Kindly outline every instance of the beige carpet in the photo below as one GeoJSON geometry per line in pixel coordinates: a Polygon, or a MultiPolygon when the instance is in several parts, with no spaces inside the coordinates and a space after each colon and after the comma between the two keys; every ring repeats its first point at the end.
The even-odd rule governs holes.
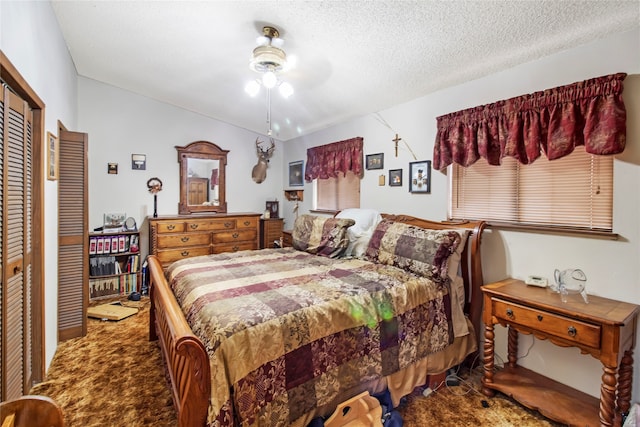
{"type": "MultiPolygon", "coordinates": [[[[117,322],[88,319],[88,336],[61,342],[47,374],[47,379],[33,388],[30,393],[50,396],[63,407],[67,427],[153,426],[159,427],[176,425],[175,413],[164,375],[159,348],[156,343],[148,341],[148,299],[136,304],[123,300],[123,304],[138,305],[141,310],[138,314],[117,322]]],[[[498,427],[559,426],[524,408],[502,395],[488,399],[478,392],[479,371],[470,373],[460,372],[460,375],[468,377],[468,382],[456,387],[441,387],[425,398],[419,389],[403,400],[399,410],[407,427],[443,426],[485,426],[498,427]],[[482,406],[485,400],[488,407],[482,406]]]]}

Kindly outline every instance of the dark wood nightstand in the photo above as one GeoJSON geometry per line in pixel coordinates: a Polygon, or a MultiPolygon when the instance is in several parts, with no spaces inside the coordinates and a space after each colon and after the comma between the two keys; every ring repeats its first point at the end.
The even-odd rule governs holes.
{"type": "Polygon", "coordinates": [[[580,426],[620,426],[624,414],[628,413],[630,406],[636,326],[640,306],[632,304],[589,295],[589,305],[585,303],[580,295],[571,295],[566,303],[561,302],[560,295],[545,288],[529,286],[517,279],[508,279],[483,286],[484,300],[483,320],[485,325],[483,393],[491,398],[496,390],[509,395],[527,407],[538,410],[544,416],[566,424],[580,426]],[[583,354],[590,354],[604,364],[600,400],[517,365],[518,333],[532,334],[538,339],[548,339],[554,344],[565,347],[578,347],[583,354]],[[502,370],[494,372],[494,324],[508,327],[508,362],[502,370]]]}
{"type": "Polygon", "coordinates": [[[283,247],[293,247],[292,230],[284,230],[282,234],[283,234],[283,247]]]}
{"type": "Polygon", "coordinates": [[[273,241],[280,241],[282,236],[283,222],[283,218],[260,218],[260,249],[268,248],[272,248],[276,247],[273,241]]]}

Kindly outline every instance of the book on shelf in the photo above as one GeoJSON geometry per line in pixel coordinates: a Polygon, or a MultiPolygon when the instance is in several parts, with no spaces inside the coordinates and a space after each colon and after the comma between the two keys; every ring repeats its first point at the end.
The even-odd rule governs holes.
{"type": "Polygon", "coordinates": [[[126,240],[126,236],[122,235],[118,236],[118,252],[126,252],[127,246],[125,243],[127,239],[126,240]]]}
{"type": "Polygon", "coordinates": [[[96,254],[97,246],[97,237],[90,237],[89,242],[89,254],[96,254]]]}
{"type": "Polygon", "coordinates": [[[106,254],[110,253],[111,251],[111,239],[108,237],[107,237],[103,239],[103,253],[106,254]]]}
{"type": "Polygon", "coordinates": [[[119,251],[119,240],[118,236],[112,236],[111,239],[111,252],[114,253],[118,253],[119,251]]]}
{"type": "Polygon", "coordinates": [[[96,245],[96,254],[101,254],[103,253],[104,239],[103,237],[97,237],[96,240],[97,244],[96,245]]]}

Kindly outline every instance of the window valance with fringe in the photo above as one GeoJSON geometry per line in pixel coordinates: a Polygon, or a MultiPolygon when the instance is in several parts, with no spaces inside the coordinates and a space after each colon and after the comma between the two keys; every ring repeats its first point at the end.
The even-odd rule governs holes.
{"type": "Polygon", "coordinates": [[[307,163],[305,169],[305,180],[309,182],[315,179],[326,179],[337,176],[341,172],[345,175],[347,171],[352,171],[356,176],[361,176],[363,171],[363,137],[357,137],[350,139],[307,149],[307,163]]]}
{"type": "Polygon", "coordinates": [[[576,146],[583,145],[588,153],[599,155],[619,154],[624,150],[626,141],[626,112],[622,97],[624,73],[617,73],[513,98],[448,114],[437,118],[437,133],[434,148],[433,167],[439,171],[454,163],[467,167],[482,157],[491,165],[499,165],[504,157],[511,156],[524,165],[535,161],[543,151],[549,160],[558,159],[571,153],[576,146]]]}

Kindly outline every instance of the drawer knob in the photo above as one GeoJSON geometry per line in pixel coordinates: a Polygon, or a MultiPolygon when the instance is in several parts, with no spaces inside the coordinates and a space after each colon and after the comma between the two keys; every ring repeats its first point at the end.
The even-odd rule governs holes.
{"type": "Polygon", "coordinates": [[[170,230],[170,231],[175,229],[175,225],[169,224],[168,226],[167,224],[167,229],[170,230]]]}
{"type": "Polygon", "coordinates": [[[233,222],[225,222],[224,225],[225,228],[231,228],[233,224],[231,223],[233,222]]]}
{"type": "Polygon", "coordinates": [[[246,226],[248,226],[252,223],[249,221],[245,221],[244,224],[246,226]]]}
{"type": "Polygon", "coordinates": [[[514,313],[513,313],[512,309],[508,308],[507,307],[506,314],[509,318],[513,318],[514,317],[514,313]]]}
{"type": "Polygon", "coordinates": [[[577,331],[575,327],[574,326],[570,326],[568,329],[568,335],[572,337],[575,337],[577,335],[577,331]]]}
{"type": "Polygon", "coordinates": [[[190,224],[190,228],[194,230],[198,228],[198,224],[190,224]]]}
{"type": "Polygon", "coordinates": [[[232,236],[235,240],[236,239],[239,237],[239,233],[235,232],[237,233],[233,233],[232,236]]]}
{"type": "Polygon", "coordinates": [[[181,254],[183,256],[187,256],[189,255],[189,251],[182,251],[181,254]]]}
{"type": "Polygon", "coordinates": [[[238,251],[239,249],[239,247],[237,246],[233,246],[233,248],[232,248],[234,252],[238,251]]]}
{"type": "Polygon", "coordinates": [[[187,236],[183,237],[182,236],[181,241],[186,243],[187,242],[189,241],[189,237],[185,237],[187,236]]]}
{"type": "Polygon", "coordinates": [[[538,321],[542,321],[543,320],[543,316],[539,314],[538,316],[537,314],[537,317],[538,321]]]}

